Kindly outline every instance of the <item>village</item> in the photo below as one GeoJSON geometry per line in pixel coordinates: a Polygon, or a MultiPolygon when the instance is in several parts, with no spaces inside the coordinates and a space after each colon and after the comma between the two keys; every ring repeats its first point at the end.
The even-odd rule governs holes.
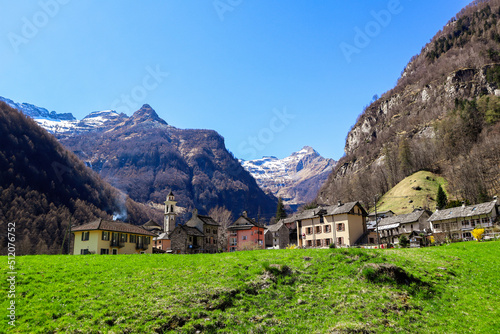
{"type": "Polygon", "coordinates": [[[498,234],[500,205],[496,196],[489,202],[444,209],[433,212],[418,208],[407,214],[396,215],[391,211],[368,213],[360,202],[351,202],[309,209],[280,220],[274,225],[265,225],[251,218],[244,212],[225,228],[210,216],[201,215],[194,208],[191,218],[184,224],[175,225],[178,209],[174,194],[170,192],[166,199],[164,207],[164,220],[162,225],[152,220],[140,226],[118,221],[99,219],[95,221],[72,228],[74,242],[73,255],[96,254],[150,254],[154,253],[181,254],[213,253],[263,249],[308,248],[345,248],[350,247],[373,248],[410,247],[415,248],[451,242],[473,240],[473,230],[480,229],[486,239],[492,238],[498,234]]]}

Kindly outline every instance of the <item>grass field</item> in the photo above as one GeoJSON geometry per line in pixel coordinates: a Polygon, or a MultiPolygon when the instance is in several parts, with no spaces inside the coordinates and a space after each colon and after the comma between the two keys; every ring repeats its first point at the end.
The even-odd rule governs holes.
{"type": "Polygon", "coordinates": [[[447,181],[442,177],[427,171],[419,171],[405,178],[380,198],[377,204],[377,209],[379,212],[391,210],[398,215],[412,212],[414,208],[425,207],[435,210],[436,204],[436,198],[438,187],[440,184],[446,192],[447,190],[447,181]]]}
{"type": "MultiPolygon", "coordinates": [[[[31,256],[17,257],[16,308],[16,327],[11,327],[6,316],[2,316],[0,332],[27,333],[333,333],[498,333],[500,329],[500,242],[469,242],[419,249],[363,250],[359,249],[287,250],[254,251],[208,255],[143,255],[31,256]]],[[[7,297],[7,258],[2,256],[2,293],[7,297]]],[[[2,297],[2,310],[7,315],[8,299],[2,297]]]]}

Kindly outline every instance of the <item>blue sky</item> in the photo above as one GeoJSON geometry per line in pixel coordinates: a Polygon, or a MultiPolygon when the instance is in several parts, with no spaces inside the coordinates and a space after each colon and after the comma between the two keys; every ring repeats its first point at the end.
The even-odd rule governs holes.
{"type": "Polygon", "coordinates": [[[59,0],[15,1],[0,0],[3,15],[0,30],[0,95],[18,102],[27,102],[59,112],[72,112],[79,120],[92,111],[114,109],[130,114],[147,102],[170,124],[177,127],[214,129],[225,138],[227,148],[238,158],[252,159],[270,155],[282,158],[306,145],[313,146],[322,156],[338,159],[342,156],[346,135],[358,116],[376,93],[380,95],[393,87],[406,64],[468,1],[451,0],[327,1],[202,0],[198,1],[92,1],[59,0]]]}

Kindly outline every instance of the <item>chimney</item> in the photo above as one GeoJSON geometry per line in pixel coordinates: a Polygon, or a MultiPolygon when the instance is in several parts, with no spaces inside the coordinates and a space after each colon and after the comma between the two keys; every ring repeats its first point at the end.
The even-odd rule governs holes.
{"type": "Polygon", "coordinates": [[[248,217],[247,212],[248,211],[243,211],[242,214],[243,217],[247,218],[248,217]]]}
{"type": "Polygon", "coordinates": [[[463,201],[462,204],[462,208],[465,208],[466,204],[465,206],[465,201],[463,201]]]}
{"type": "Polygon", "coordinates": [[[198,213],[198,211],[196,208],[193,210],[192,217],[197,217],[198,213]]]}
{"type": "Polygon", "coordinates": [[[342,206],[342,201],[340,200],[338,200],[338,207],[342,206]]]}
{"type": "Polygon", "coordinates": [[[496,196],[494,196],[493,199],[496,203],[497,205],[500,204],[498,201],[498,197],[496,196]]]}

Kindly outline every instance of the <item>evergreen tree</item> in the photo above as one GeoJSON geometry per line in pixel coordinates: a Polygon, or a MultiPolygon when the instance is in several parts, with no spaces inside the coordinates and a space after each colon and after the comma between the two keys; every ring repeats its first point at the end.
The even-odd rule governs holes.
{"type": "Polygon", "coordinates": [[[283,202],[281,197],[279,197],[278,200],[278,202],[276,214],[276,221],[280,221],[279,220],[287,217],[287,216],[283,202]]]}
{"type": "Polygon", "coordinates": [[[442,209],[446,207],[447,203],[447,196],[441,186],[442,185],[439,185],[437,193],[437,202],[436,204],[438,209],[442,209]]]}

